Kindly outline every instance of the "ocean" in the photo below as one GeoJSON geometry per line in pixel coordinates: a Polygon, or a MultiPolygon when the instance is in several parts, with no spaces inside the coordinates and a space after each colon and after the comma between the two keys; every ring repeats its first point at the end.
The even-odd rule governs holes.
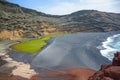
{"type": "Polygon", "coordinates": [[[112,61],[113,57],[114,57],[114,53],[115,53],[120,51],[120,34],[118,34],[108,37],[106,41],[102,42],[102,49],[100,51],[102,55],[112,61]]]}

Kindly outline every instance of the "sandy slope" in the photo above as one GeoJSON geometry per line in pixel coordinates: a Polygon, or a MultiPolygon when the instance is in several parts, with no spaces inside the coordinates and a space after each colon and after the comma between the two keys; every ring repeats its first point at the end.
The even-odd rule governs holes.
{"type": "Polygon", "coordinates": [[[33,75],[37,73],[32,69],[30,69],[30,65],[28,64],[26,64],[22,62],[18,62],[9,57],[8,53],[7,55],[6,47],[7,49],[10,44],[11,46],[11,42],[7,42],[1,41],[0,44],[0,56],[2,56],[2,59],[6,61],[7,61],[7,63],[1,66],[0,67],[0,72],[3,73],[10,75],[12,74],[13,75],[17,75],[22,77],[29,78],[33,75]]]}

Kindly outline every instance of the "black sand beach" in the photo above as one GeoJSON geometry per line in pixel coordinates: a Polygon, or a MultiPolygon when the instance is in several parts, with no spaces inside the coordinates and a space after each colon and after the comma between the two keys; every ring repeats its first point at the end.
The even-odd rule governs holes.
{"type": "Polygon", "coordinates": [[[107,37],[111,36],[115,34],[117,34],[120,32],[110,32],[106,33],[102,32],[97,32],[99,33],[82,33],[74,34],[66,36],[58,37],[53,40],[55,41],[51,41],[52,43],[50,44],[40,52],[34,55],[30,55],[21,53],[20,52],[18,53],[15,51],[10,51],[10,56],[14,59],[18,61],[21,61],[30,63],[34,69],[40,69],[57,70],[62,70],[70,68],[77,68],[81,67],[95,69],[93,70],[98,70],[102,64],[106,64],[111,62],[106,58],[101,55],[100,51],[97,47],[102,45],[102,42],[106,40],[107,38],[107,37]]]}

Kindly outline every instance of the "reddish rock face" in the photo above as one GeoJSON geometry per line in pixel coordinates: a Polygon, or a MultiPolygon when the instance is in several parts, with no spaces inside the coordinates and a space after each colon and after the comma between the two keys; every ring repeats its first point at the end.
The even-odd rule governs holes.
{"type": "Polygon", "coordinates": [[[115,53],[112,63],[112,64],[107,65],[103,65],[100,67],[102,68],[87,80],[120,80],[120,52],[116,52],[118,53],[115,53]]]}
{"type": "Polygon", "coordinates": [[[88,80],[89,77],[95,73],[95,70],[88,69],[84,68],[77,68],[79,69],[75,68],[77,69],[72,69],[66,70],[66,71],[68,78],[67,80],[88,80]]]}
{"type": "Polygon", "coordinates": [[[40,80],[40,77],[36,75],[35,75],[31,77],[30,80],[40,80]]]}
{"type": "Polygon", "coordinates": [[[112,64],[114,66],[120,66],[120,52],[117,52],[114,56],[112,64]]]}
{"type": "Polygon", "coordinates": [[[43,79],[47,80],[45,79],[50,80],[48,79],[53,80],[51,79],[55,80],[53,79],[58,80],[56,79],[61,80],[88,80],[88,78],[96,72],[95,70],[84,68],[76,68],[72,69],[68,69],[63,71],[48,71],[46,75],[45,76],[41,76],[42,75],[39,76],[35,75],[37,76],[32,76],[30,80],[40,80],[40,78],[41,77],[41,79],[42,79],[45,80],[43,79]]]}

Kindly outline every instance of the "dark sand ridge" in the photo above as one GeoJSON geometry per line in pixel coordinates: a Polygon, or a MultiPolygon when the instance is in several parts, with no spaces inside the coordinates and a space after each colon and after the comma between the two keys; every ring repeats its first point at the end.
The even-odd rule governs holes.
{"type": "Polygon", "coordinates": [[[83,33],[75,34],[67,36],[59,37],[57,38],[49,45],[40,52],[34,55],[30,55],[21,53],[16,53],[12,52],[12,54],[10,56],[18,61],[28,62],[33,66],[31,67],[37,70],[38,68],[40,72],[40,69],[57,70],[62,70],[70,68],[77,68],[81,67],[95,69],[93,70],[98,70],[102,64],[110,63],[110,61],[106,58],[101,55],[99,49],[97,47],[103,44],[101,43],[107,39],[107,37],[111,36],[115,34],[117,34],[120,32],[114,32],[104,33],[101,32],[97,33],[83,33]]]}

